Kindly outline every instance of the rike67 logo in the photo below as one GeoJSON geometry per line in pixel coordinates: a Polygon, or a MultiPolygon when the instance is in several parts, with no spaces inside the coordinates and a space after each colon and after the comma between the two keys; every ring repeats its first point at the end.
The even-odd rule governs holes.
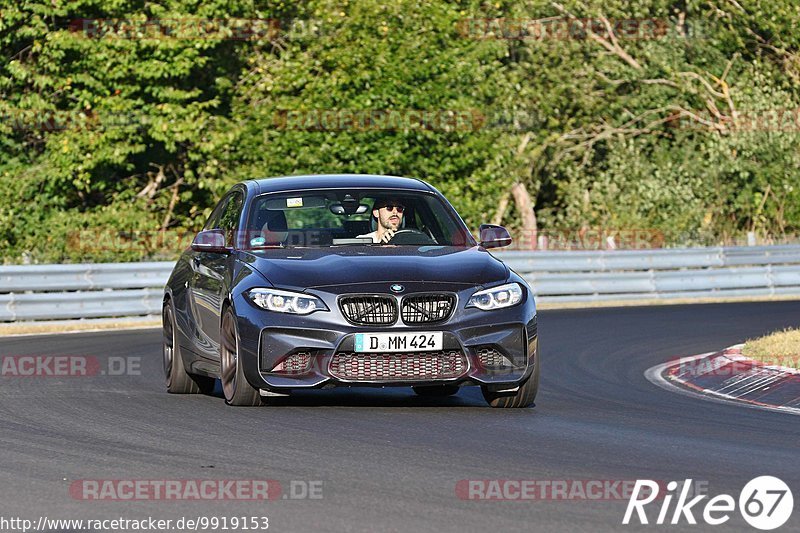
{"type": "MultiPolygon", "coordinates": [[[[660,484],[652,480],[637,480],[626,509],[622,524],[630,524],[634,514],[640,524],[646,525],[650,523],[645,507],[659,499],[661,504],[655,524],[679,524],[683,522],[697,525],[696,512],[707,525],[719,525],[727,522],[737,507],[737,502],[732,495],[723,494],[712,497],[701,506],[701,502],[709,496],[704,494],[691,497],[690,491],[693,484],[691,479],[686,479],[681,487],[677,481],[672,481],[667,484],[665,494],[660,494],[660,484]],[[673,509],[672,500],[677,500],[673,509]]],[[[760,530],[773,530],[785,524],[791,516],[794,504],[791,489],[781,479],[770,476],[760,476],[749,481],[740,492],[738,499],[738,510],[747,523],[760,530]]]]}

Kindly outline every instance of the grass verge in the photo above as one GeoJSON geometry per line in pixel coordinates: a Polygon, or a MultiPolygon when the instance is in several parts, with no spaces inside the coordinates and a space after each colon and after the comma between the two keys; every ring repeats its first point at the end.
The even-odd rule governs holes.
{"type": "Polygon", "coordinates": [[[800,329],[788,329],[755,339],[748,339],[745,344],[742,353],[749,358],[775,365],[790,367],[791,368],[800,369],[800,329]]]}
{"type": "Polygon", "coordinates": [[[162,321],[157,317],[144,317],[133,319],[106,319],[63,321],[33,322],[24,322],[0,324],[0,337],[18,335],[69,333],[87,331],[118,330],[148,328],[158,328],[162,321]]]}

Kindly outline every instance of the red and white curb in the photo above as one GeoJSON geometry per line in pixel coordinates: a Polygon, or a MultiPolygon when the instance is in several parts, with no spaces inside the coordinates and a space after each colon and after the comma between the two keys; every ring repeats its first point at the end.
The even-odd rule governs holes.
{"type": "Polygon", "coordinates": [[[645,372],[645,377],[652,383],[666,390],[721,403],[735,404],[746,407],[780,412],[789,414],[800,415],[800,370],[783,366],[765,364],[745,357],[741,353],[743,345],[739,344],[718,352],[713,352],[687,357],[683,357],[654,366],[645,372]]]}

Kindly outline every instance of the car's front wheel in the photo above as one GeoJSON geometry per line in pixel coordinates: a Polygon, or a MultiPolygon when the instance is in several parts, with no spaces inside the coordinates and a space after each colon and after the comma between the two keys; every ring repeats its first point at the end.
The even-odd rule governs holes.
{"type": "Polygon", "coordinates": [[[259,390],[252,387],[246,379],[239,353],[239,346],[235,315],[231,307],[227,307],[223,313],[221,328],[220,367],[220,374],[223,391],[227,405],[238,406],[256,406],[261,405],[262,401],[259,390]]]}
{"type": "Polygon", "coordinates": [[[162,319],[163,337],[162,346],[163,366],[168,393],[183,394],[211,393],[215,385],[215,379],[211,377],[195,375],[187,373],[181,356],[174,310],[171,301],[167,301],[162,311],[162,319]]]}
{"type": "Polygon", "coordinates": [[[509,393],[496,392],[491,390],[486,386],[482,386],[482,391],[484,398],[491,407],[498,408],[523,408],[531,406],[533,404],[537,394],[539,385],[539,365],[538,358],[536,358],[534,371],[530,377],[524,382],[519,387],[515,392],[509,393]]]}

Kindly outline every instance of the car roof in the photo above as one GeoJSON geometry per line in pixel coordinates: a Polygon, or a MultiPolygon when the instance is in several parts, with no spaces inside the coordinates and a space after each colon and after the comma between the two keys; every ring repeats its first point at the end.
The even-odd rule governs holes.
{"type": "Polygon", "coordinates": [[[303,175],[275,177],[248,181],[247,185],[255,189],[256,194],[275,192],[285,192],[308,189],[333,188],[346,188],[407,189],[432,192],[436,190],[428,184],[420,179],[393,176],[360,174],[325,174],[323,175],[303,175]]]}

